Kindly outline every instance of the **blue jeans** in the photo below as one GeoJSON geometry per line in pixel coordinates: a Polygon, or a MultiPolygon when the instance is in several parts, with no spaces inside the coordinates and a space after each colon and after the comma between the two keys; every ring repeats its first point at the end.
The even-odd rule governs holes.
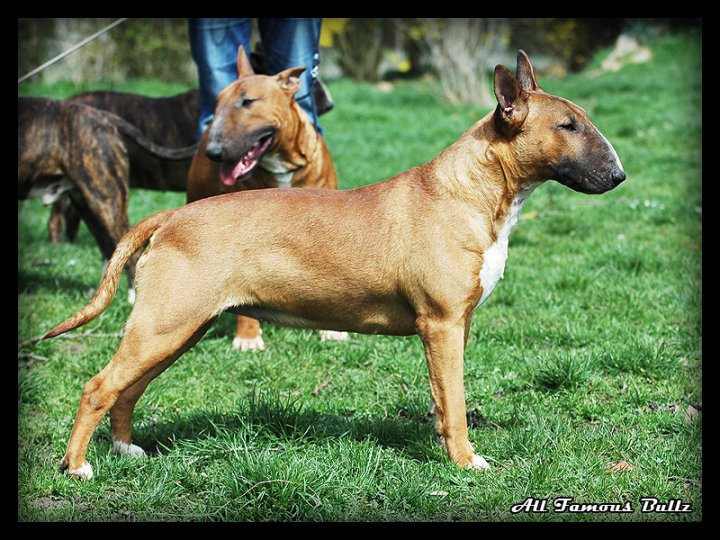
{"type": "MultiPolygon", "coordinates": [[[[217,97],[221,90],[237,79],[237,53],[239,45],[243,45],[248,56],[250,55],[250,38],[252,30],[252,20],[248,18],[231,19],[221,18],[189,18],[189,34],[192,54],[198,69],[200,97],[199,140],[212,119],[217,97]]],[[[271,74],[296,66],[307,66],[301,77],[301,87],[295,96],[299,104],[319,129],[310,91],[313,67],[319,58],[320,18],[259,18],[258,24],[265,57],[265,69],[271,74]]]]}

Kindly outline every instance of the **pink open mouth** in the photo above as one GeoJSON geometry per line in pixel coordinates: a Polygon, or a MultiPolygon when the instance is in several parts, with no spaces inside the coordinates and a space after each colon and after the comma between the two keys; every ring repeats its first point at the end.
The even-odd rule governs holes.
{"type": "Polygon", "coordinates": [[[256,166],[264,152],[268,149],[272,141],[272,136],[269,135],[262,138],[257,142],[235,163],[229,162],[225,162],[220,165],[220,179],[222,183],[228,186],[234,185],[238,179],[248,174],[256,166]]]}

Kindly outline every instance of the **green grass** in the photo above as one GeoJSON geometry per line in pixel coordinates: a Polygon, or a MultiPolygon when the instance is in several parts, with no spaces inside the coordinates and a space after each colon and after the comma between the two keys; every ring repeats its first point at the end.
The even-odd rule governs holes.
{"type": "MultiPolygon", "coordinates": [[[[108,418],[101,423],[88,450],[97,477],[81,483],[58,473],[83,383],[103,367],[118,344],[117,336],[42,341],[22,347],[18,359],[18,520],[259,520],[471,520],[701,520],[701,416],[686,420],[687,407],[701,401],[701,42],[696,34],[665,37],[651,43],[654,61],[590,79],[583,74],[555,80],[540,79],[545,89],[578,102],[614,144],[626,167],[628,181],[604,196],[584,196],[550,181],[530,198],[514,235],[503,282],[474,318],[466,356],[466,386],[471,441],[493,468],[481,474],[454,468],[437,445],[426,413],[429,387],[419,339],[353,335],[349,343],[321,343],[315,333],[266,325],[267,352],[241,355],[229,348],[234,319],[224,315],[198,345],[151,385],[135,412],[135,441],[154,455],[142,461],[112,455],[108,418]],[[528,498],[574,497],[578,502],[632,502],[633,514],[511,514],[510,507],[528,498]],[[680,499],[693,505],[691,514],[640,514],[639,498],[680,499]],[[635,469],[610,473],[609,468],[623,460],[635,469]]],[[[369,85],[340,80],[331,86],[337,109],[321,119],[345,189],[380,180],[432,158],[486,112],[472,107],[453,107],[439,103],[424,83],[405,81],[386,94],[369,85]]],[[[43,333],[87,302],[100,279],[100,253],[83,225],[76,245],[49,246],[45,229],[49,211],[34,200],[18,202],[18,341],[43,333]]],[[[129,216],[133,224],[153,211],[182,205],[183,194],[133,191],[129,216]]],[[[128,314],[123,285],[106,314],[83,329],[98,335],[120,332],[128,314]]],[[[66,96],[74,88],[21,87],[21,93],[66,96]]],[[[152,93],[158,84],[132,83],[118,88],[152,93]]]]}

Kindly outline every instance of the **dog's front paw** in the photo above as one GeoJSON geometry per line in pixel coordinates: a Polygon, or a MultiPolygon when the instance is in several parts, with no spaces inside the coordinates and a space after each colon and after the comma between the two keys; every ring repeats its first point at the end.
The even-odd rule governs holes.
{"type": "Polygon", "coordinates": [[[91,465],[86,461],[79,467],[70,467],[68,462],[67,457],[64,457],[61,463],[60,469],[65,472],[70,476],[82,480],[90,480],[93,476],[93,470],[91,465]]]}
{"type": "Polygon", "coordinates": [[[261,334],[253,338],[246,338],[236,337],[233,339],[232,346],[234,350],[240,350],[241,352],[252,351],[260,351],[265,350],[265,344],[261,334]]]}
{"type": "Polygon", "coordinates": [[[349,339],[349,336],[347,332],[342,332],[326,330],[319,330],[318,332],[322,341],[345,341],[349,339]]]}

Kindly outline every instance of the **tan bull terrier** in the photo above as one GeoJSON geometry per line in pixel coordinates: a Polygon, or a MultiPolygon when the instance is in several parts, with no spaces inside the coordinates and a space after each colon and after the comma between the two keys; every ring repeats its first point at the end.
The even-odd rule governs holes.
{"type": "Polygon", "coordinates": [[[62,468],[75,477],[90,478],[93,472],[85,456],[91,436],[105,413],[110,410],[114,447],[123,454],[144,454],[131,440],[131,417],[135,404],[150,382],[201,338],[215,318],[225,310],[289,326],[392,335],[418,334],[424,344],[437,430],[452,462],[462,467],[485,469],[489,464],[474,451],[468,439],[463,374],[463,357],[473,311],[487,299],[502,276],[508,249],[508,238],[527,196],[542,182],[551,178],[583,193],[604,193],[626,179],[616,151],[588,118],[585,110],[565,99],[545,93],[538,87],[528,57],[520,50],[516,77],[500,64],[495,68],[494,85],[498,106],[435,159],[386,181],[347,191],[270,189],[224,195],[149,216],[125,236],[112,258],[92,302],[46,335],[50,337],[72,330],[98,316],[111,302],[124,261],[149,241],[137,269],[137,299],[118,349],[108,365],[85,385],[62,468]],[[333,236],[343,241],[327,242],[333,236]]]}
{"type": "MultiPolygon", "coordinates": [[[[238,48],[238,79],[223,90],[219,95],[213,120],[205,131],[188,173],[187,200],[191,202],[215,195],[245,190],[280,187],[295,187],[337,189],[337,175],[323,137],[319,134],[306,114],[293,98],[300,87],[299,75],[304,71],[304,67],[291,68],[274,76],[256,75],[242,47],[238,48]]],[[[238,315],[233,347],[242,351],[263,350],[265,346],[259,321],[238,315]]],[[[348,334],[321,330],[322,339],[345,339],[348,334]]],[[[238,230],[236,234],[243,235],[248,231],[238,230]]]]}

